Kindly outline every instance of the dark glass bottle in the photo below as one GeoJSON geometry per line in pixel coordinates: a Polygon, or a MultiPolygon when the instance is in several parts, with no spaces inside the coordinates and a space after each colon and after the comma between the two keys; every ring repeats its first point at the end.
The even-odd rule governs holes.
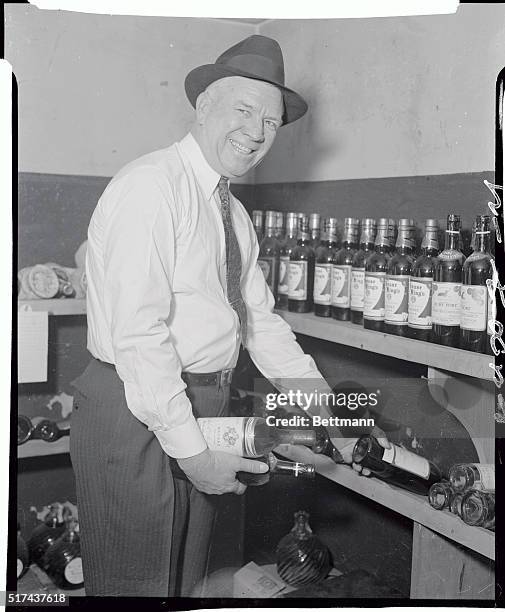
{"type": "Polygon", "coordinates": [[[279,278],[277,296],[277,307],[283,309],[288,309],[288,286],[289,264],[290,256],[293,250],[297,246],[298,232],[298,213],[294,212],[288,212],[286,216],[286,236],[280,248],[279,263],[279,278]]]}
{"type": "Polygon", "coordinates": [[[433,271],[436,258],[439,253],[438,230],[438,221],[434,219],[427,219],[425,225],[425,231],[421,247],[421,254],[415,261],[412,267],[409,287],[408,332],[409,337],[424,341],[430,341],[432,329],[432,293],[433,271]]]}
{"type": "Polygon", "coordinates": [[[353,259],[358,245],[359,227],[359,220],[354,218],[345,218],[344,223],[344,230],[341,248],[335,252],[332,261],[332,273],[331,288],[332,292],[331,303],[331,313],[332,317],[338,320],[346,321],[350,320],[351,284],[351,272],[353,259]]]}
{"type": "Polygon", "coordinates": [[[28,548],[30,560],[40,566],[44,568],[44,557],[46,552],[57,540],[65,530],[65,524],[61,515],[57,507],[53,504],[49,513],[42,524],[37,526],[32,532],[28,541],[28,548]]]}
{"type": "Polygon", "coordinates": [[[70,431],[69,428],[64,429],[59,427],[56,422],[46,419],[42,419],[37,422],[35,418],[33,421],[33,429],[31,433],[31,439],[39,439],[48,442],[54,442],[64,436],[69,435],[70,431]]]}
{"type": "Polygon", "coordinates": [[[259,486],[268,483],[273,475],[289,476],[294,478],[311,479],[315,479],[315,469],[314,465],[310,464],[282,460],[277,458],[273,453],[269,453],[266,457],[261,458],[262,461],[268,464],[269,468],[268,472],[260,474],[254,474],[250,472],[237,472],[237,479],[248,486],[259,486]]]}
{"type": "Polygon", "coordinates": [[[81,588],[84,582],[83,575],[80,540],[76,525],[74,521],[68,521],[68,526],[52,547],[46,552],[45,559],[45,569],[47,573],[52,579],[55,584],[62,589],[74,589],[81,588]]]}
{"type": "Polygon", "coordinates": [[[353,452],[353,462],[369,469],[378,477],[419,494],[427,495],[432,484],[441,480],[442,475],[438,467],[426,458],[391,443],[391,449],[384,449],[373,436],[367,434],[360,437],[356,443],[353,452]]]}
{"type": "Polygon", "coordinates": [[[315,260],[315,252],[311,245],[311,240],[308,223],[308,219],[306,215],[301,215],[298,219],[298,239],[297,246],[292,250],[289,263],[288,284],[288,310],[292,312],[302,313],[311,312],[313,305],[313,292],[315,260]]]}
{"type": "Polygon", "coordinates": [[[309,226],[311,242],[311,245],[314,250],[320,245],[321,241],[321,215],[318,213],[311,213],[309,219],[309,226]]]}
{"type": "Polygon", "coordinates": [[[266,281],[275,299],[277,299],[277,294],[279,270],[279,258],[280,250],[279,243],[276,237],[277,225],[276,211],[267,211],[265,223],[265,235],[260,244],[258,259],[258,263],[262,270],[266,281]]]}
{"type": "Polygon", "coordinates": [[[361,220],[361,227],[360,248],[355,254],[353,258],[351,273],[351,322],[361,325],[363,321],[364,298],[365,292],[365,259],[373,252],[376,235],[376,220],[369,218],[365,218],[361,220]]]}
{"type": "Polygon", "coordinates": [[[338,233],[337,219],[333,218],[326,219],[324,238],[316,249],[315,254],[314,295],[314,312],[316,316],[327,317],[331,317],[331,292],[332,270],[332,261],[337,244],[337,231],[338,233]]]}
{"type": "Polygon", "coordinates": [[[460,249],[460,215],[449,214],[447,218],[447,227],[445,239],[445,248],[438,256],[434,264],[433,277],[432,314],[432,340],[437,343],[455,347],[459,347],[461,307],[461,287],[463,266],[465,258],[460,249]]]}
{"type": "Polygon", "coordinates": [[[394,220],[385,218],[380,218],[378,224],[374,250],[367,258],[365,262],[365,291],[363,317],[363,324],[366,329],[370,329],[376,331],[384,331],[385,307],[385,278],[390,258],[391,244],[391,236],[394,229],[394,220]]]}
{"type": "Polygon", "coordinates": [[[257,237],[258,243],[261,243],[263,236],[264,210],[252,210],[252,220],[255,232],[257,237]]]}
{"type": "Polygon", "coordinates": [[[386,333],[402,336],[407,336],[408,326],[408,312],[409,280],[414,261],[413,254],[415,248],[414,231],[414,221],[410,219],[399,219],[398,234],[395,252],[388,264],[385,285],[385,329],[386,333]]]}
{"type": "Polygon", "coordinates": [[[485,353],[488,341],[487,324],[488,290],[486,283],[486,279],[491,279],[493,274],[492,259],[490,251],[490,220],[488,216],[483,215],[476,218],[475,227],[474,252],[464,261],[461,294],[460,348],[471,351],[485,353]]]}

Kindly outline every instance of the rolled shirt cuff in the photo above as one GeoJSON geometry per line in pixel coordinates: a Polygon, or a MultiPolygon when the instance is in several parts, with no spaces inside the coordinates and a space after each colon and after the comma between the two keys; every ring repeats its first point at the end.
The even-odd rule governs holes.
{"type": "Polygon", "coordinates": [[[207,444],[195,419],[193,417],[185,423],[168,430],[157,430],[153,432],[156,436],[162,448],[167,455],[176,459],[191,457],[201,453],[207,448],[207,444]]]}

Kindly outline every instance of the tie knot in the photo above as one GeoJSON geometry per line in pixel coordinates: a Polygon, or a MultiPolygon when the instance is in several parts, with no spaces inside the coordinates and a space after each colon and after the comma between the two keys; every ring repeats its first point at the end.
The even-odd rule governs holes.
{"type": "Polygon", "coordinates": [[[223,188],[227,189],[228,187],[228,180],[226,177],[222,176],[221,177],[218,185],[220,189],[224,189],[223,188]]]}

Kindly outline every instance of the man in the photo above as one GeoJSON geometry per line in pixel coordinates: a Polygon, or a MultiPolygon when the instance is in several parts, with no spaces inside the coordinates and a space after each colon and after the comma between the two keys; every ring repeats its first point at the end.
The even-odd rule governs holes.
{"type": "Polygon", "coordinates": [[[200,66],[189,73],[184,86],[196,113],[192,131],[180,142],[130,163],[112,179],[95,210],[89,226],[87,260],[88,348],[94,359],[77,381],[72,425],[71,454],[76,476],[86,593],[92,595],[154,596],[188,595],[204,574],[215,515],[213,494],[243,493],[246,487],[236,480],[236,471],[263,472],[258,462],[209,450],[194,417],[226,415],[231,375],[242,340],[258,368],[282,390],[293,386],[293,381],[316,381],[324,392],[329,389],[310,356],[303,354],[287,324],[273,312],[274,301],[257,264],[258,246],[247,212],[229,191],[228,180],[244,175],[263,159],[281,127],[301,117],[308,107],[300,95],[285,87],[282,52],[276,41],[262,36],[251,36],[223,53],[214,64],[200,66]],[[174,458],[187,478],[181,479],[172,467],[174,458]]]}

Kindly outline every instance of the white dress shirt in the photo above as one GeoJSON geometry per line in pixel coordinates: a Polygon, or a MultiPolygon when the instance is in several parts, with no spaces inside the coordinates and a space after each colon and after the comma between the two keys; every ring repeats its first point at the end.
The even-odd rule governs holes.
{"type": "MultiPolygon", "coordinates": [[[[184,139],[168,148],[144,156],[127,165],[112,179],[99,201],[90,221],[86,262],[87,288],[88,350],[99,360],[114,364],[124,384],[127,403],[132,413],[156,434],[167,455],[178,458],[196,455],[207,447],[192,412],[180,372],[209,373],[236,366],[240,342],[240,327],[237,315],[227,301],[226,282],[225,240],[217,187],[220,176],[209,166],[193,136],[189,133],[184,139]]],[[[258,369],[280,389],[291,388],[290,380],[304,378],[318,381],[327,388],[312,358],[303,353],[287,323],[273,312],[274,300],[257,263],[258,245],[254,228],[243,205],[230,194],[232,218],[242,257],[241,291],[248,311],[247,349],[258,369]]]]}

